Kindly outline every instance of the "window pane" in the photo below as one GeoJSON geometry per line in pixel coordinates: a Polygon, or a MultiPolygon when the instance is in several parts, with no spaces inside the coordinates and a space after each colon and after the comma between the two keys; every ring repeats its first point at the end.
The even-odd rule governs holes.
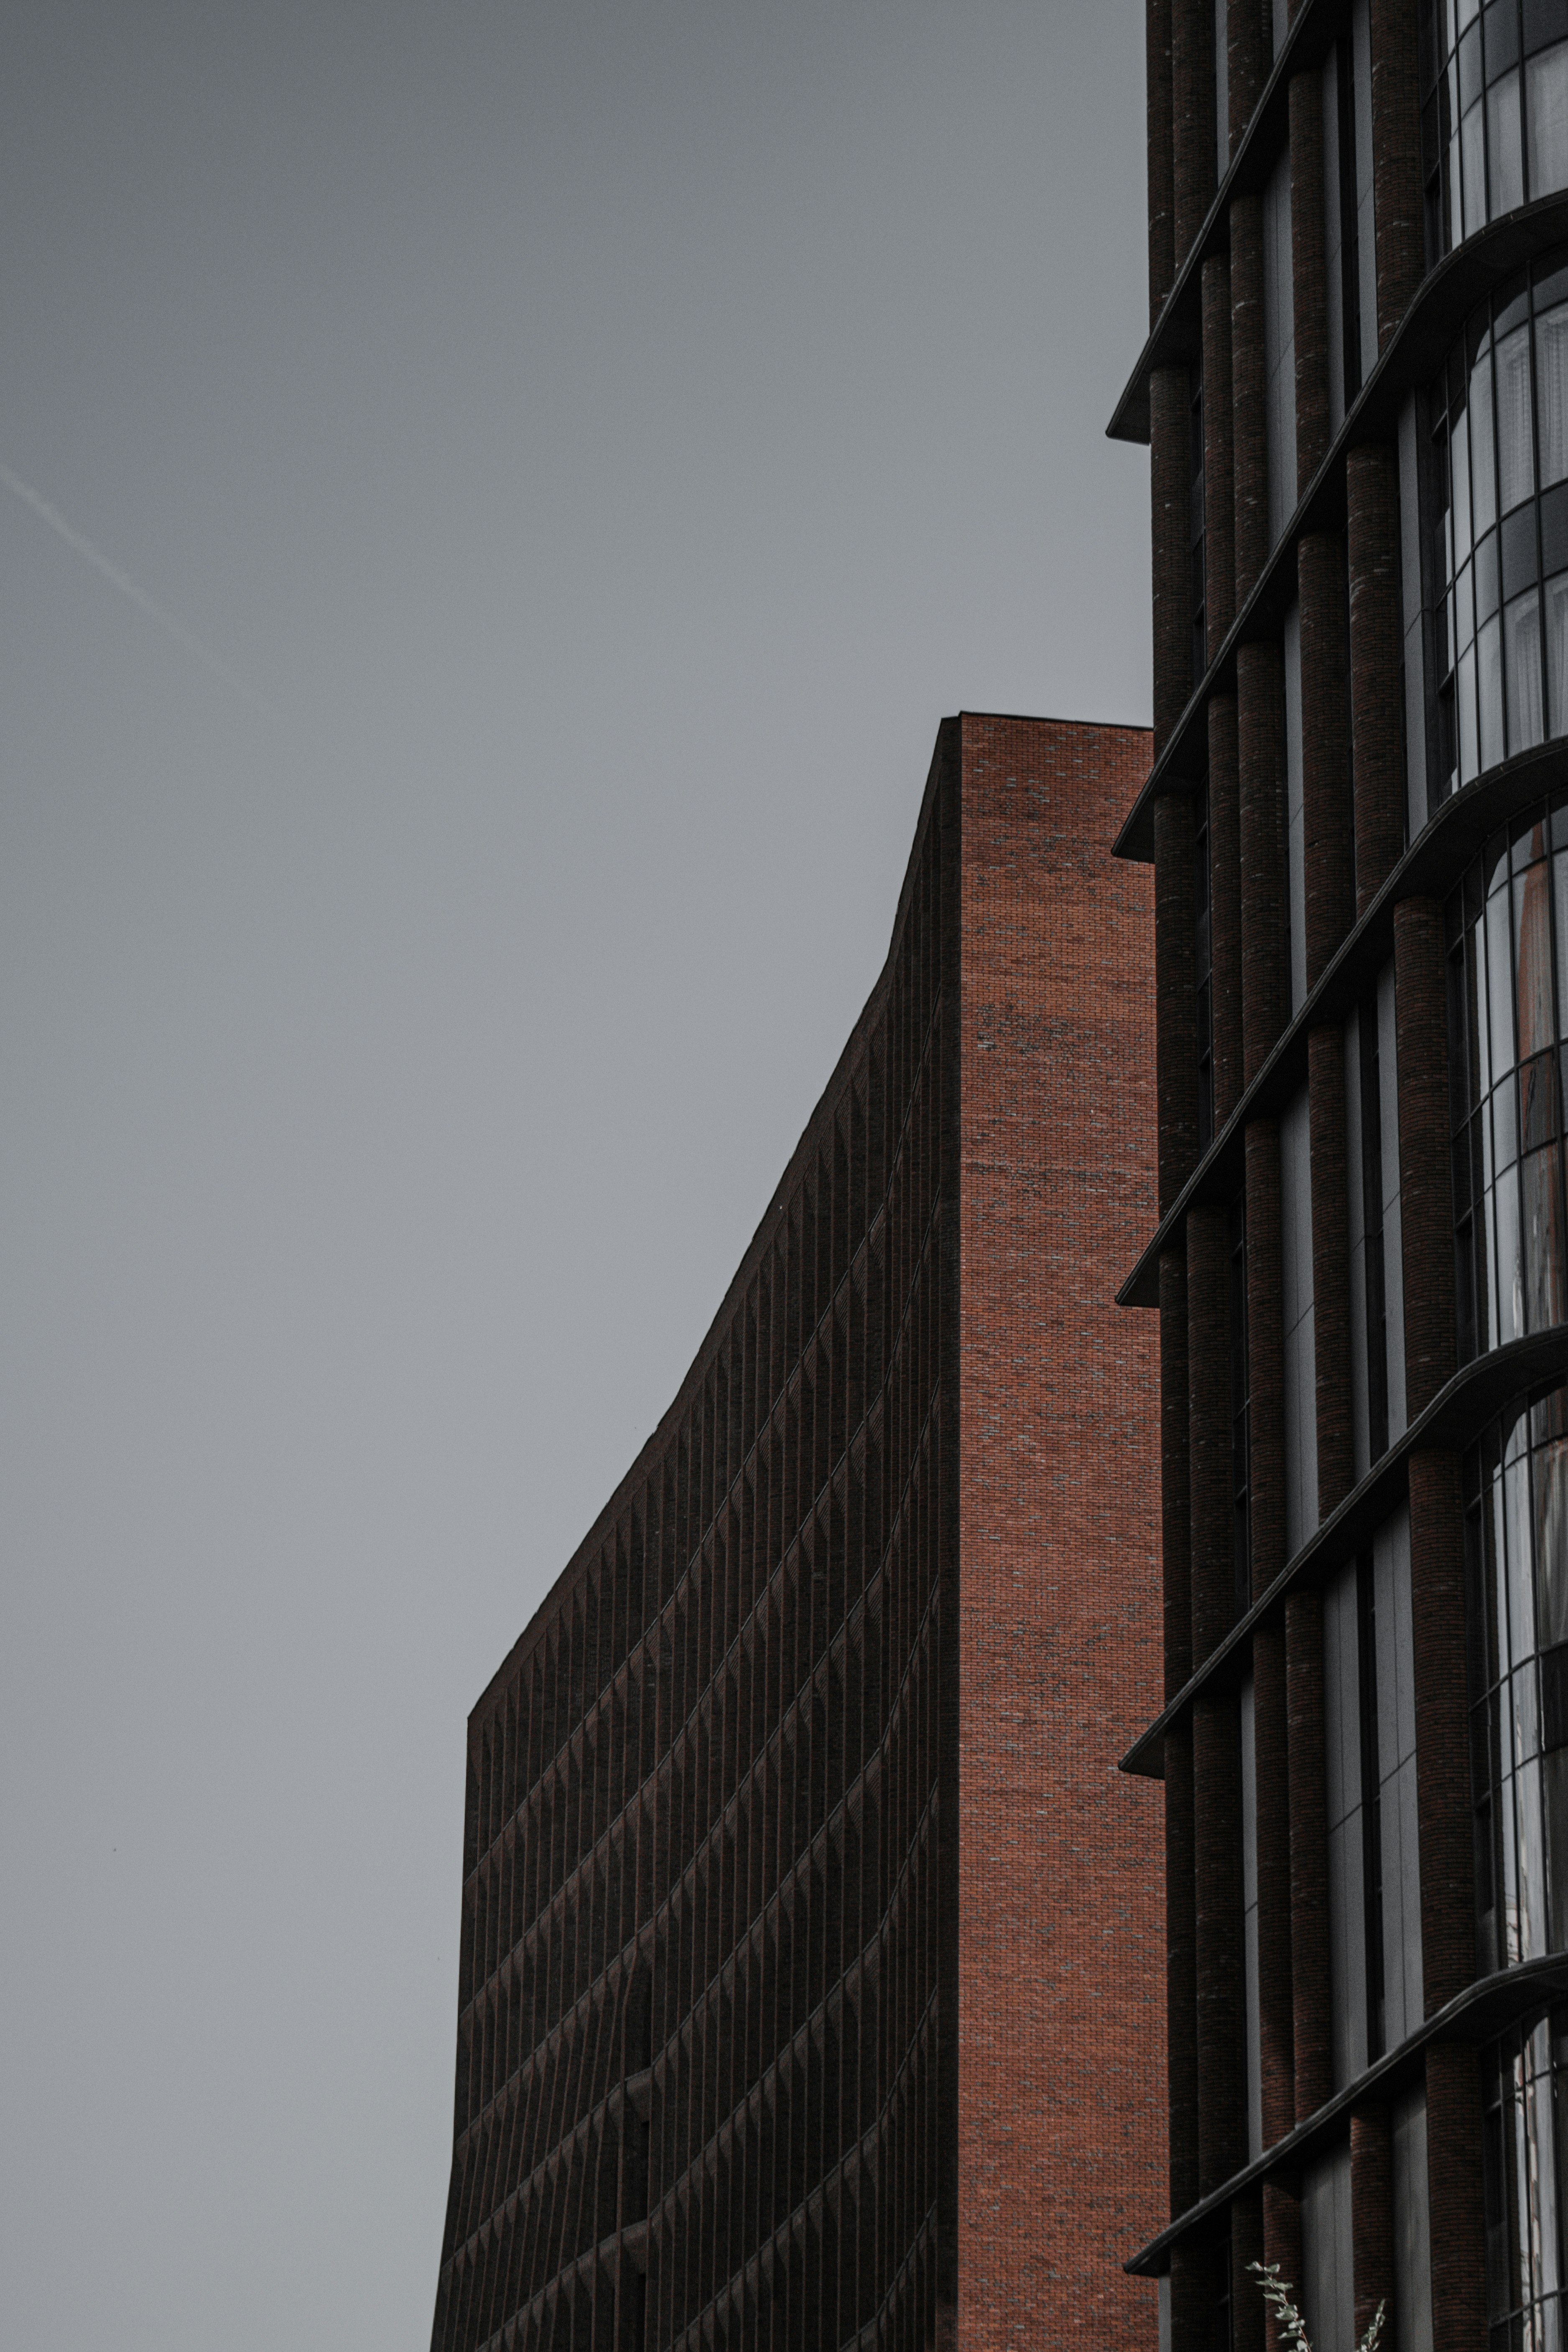
{"type": "Polygon", "coordinates": [[[1499,763],[1504,756],[1502,712],[1501,638],[1500,618],[1494,615],[1478,634],[1478,677],[1480,761],[1483,771],[1499,763]]]}
{"type": "Polygon", "coordinates": [[[1538,1450],[1534,1462],[1537,1559],[1542,1640],[1544,1647],[1568,1640],[1568,1441],[1558,1440],[1538,1450]]]}
{"type": "Polygon", "coordinates": [[[1491,1107],[1495,1161],[1500,1171],[1505,1171],[1518,1157],[1518,1119],[1517,1086],[1514,1073],[1510,1073],[1493,1092],[1491,1107]]]}
{"type": "Polygon", "coordinates": [[[1489,84],[1500,81],[1505,71],[1517,66],[1520,51],[1520,28],[1516,0],[1489,0],[1484,17],[1484,52],[1486,79],[1489,84]]]}
{"type": "Polygon", "coordinates": [[[1480,97],[1485,83],[1480,26],[1477,24],[1461,38],[1458,55],[1460,104],[1467,111],[1480,97]]]}
{"type": "Polygon", "coordinates": [[[1520,1106],[1523,1147],[1529,1152],[1558,1139],[1557,1058],[1554,1052],[1549,1051],[1539,1055],[1522,1067],[1520,1076],[1520,1106]]]}
{"type": "Polygon", "coordinates": [[[1479,540],[1496,520],[1492,385],[1489,345],[1484,344],[1470,366],[1469,403],[1473,537],[1479,540]]]}
{"type": "Polygon", "coordinates": [[[1524,1282],[1521,1242],[1517,1175],[1505,1171],[1496,1181],[1494,1196],[1497,1257],[1497,1328],[1492,1345],[1504,1344],[1524,1335],[1523,1304],[1524,1282]]]}
{"type": "Polygon", "coordinates": [[[1498,891],[1489,898],[1486,913],[1488,985],[1490,1016],[1489,1043],[1490,1050],[1490,1081],[1495,1085],[1514,1065],[1512,961],[1506,891],[1498,891]]]}
{"type": "Polygon", "coordinates": [[[1467,1017],[1470,1024],[1468,1041],[1468,1108],[1478,1108],[1491,1087],[1493,1075],[1485,972],[1486,945],[1479,920],[1471,928],[1467,940],[1467,1017]]]}
{"type": "Polygon", "coordinates": [[[1455,626],[1457,645],[1462,649],[1471,644],[1475,632],[1475,578],[1477,564],[1472,561],[1465,565],[1459,575],[1455,599],[1456,615],[1455,626]]]}
{"type": "Polygon", "coordinates": [[[1531,58],[1527,70],[1531,182],[1532,194],[1542,194],[1568,186],[1568,45],[1566,41],[1531,58]]]}
{"type": "Polygon", "coordinates": [[[1464,227],[1467,234],[1473,233],[1486,219],[1484,176],[1483,108],[1479,103],[1470,108],[1463,121],[1461,132],[1464,191],[1464,227]]]}
{"type": "Polygon", "coordinates": [[[1562,1748],[1546,1759],[1543,1766],[1552,1919],[1551,1945],[1553,1951],[1568,1948],[1568,1748],[1562,1748]]]}
{"type": "MultiPolygon", "coordinates": [[[[1504,1466],[1504,1487],[1506,1502],[1507,1573],[1510,1624],[1508,1659],[1510,1665],[1517,1665],[1532,1654],[1536,1646],[1531,1549],[1532,1520],[1527,1454],[1522,1454],[1504,1466]]],[[[1522,1750],[1516,1745],[1513,1751],[1516,1758],[1522,1750]]],[[[1516,1424],[1514,1435],[1521,1434],[1520,1424],[1516,1424]]]]}
{"type": "Polygon", "coordinates": [[[1531,1155],[1521,1162],[1527,1326],[1532,1331],[1544,1330],[1563,1321],[1564,1315],[1563,1242],[1558,1146],[1554,1144],[1531,1155]]]}
{"type": "Polygon", "coordinates": [[[1517,1948],[1521,1961],[1543,1954],[1547,1948],[1544,1834],[1542,1810],[1539,1769],[1523,1766],[1513,1776],[1519,1849],[1516,1900],[1518,1907],[1517,1948]]]}
{"type": "MultiPolygon", "coordinates": [[[[1456,569],[1462,564],[1473,541],[1470,507],[1468,440],[1463,406],[1452,419],[1450,433],[1450,460],[1454,549],[1453,564],[1456,569]]],[[[1568,381],[1568,350],[1564,350],[1563,374],[1568,381]]],[[[1568,421],[1564,424],[1564,440],[1568,446],[1568,421]]],[[[1568,388],[1564,391],[1564,405],[1568,409],[1568,388]]],[[[1563,305],[1564,312],[1568,315],[1568,304],[1563,305]]]]}
{"type": "Polygon", "coordinates": [[[1490,209],[1493,216],[1514,208],[1523,201],[1523,181],[1521,135],[1519,76],[1517,68],[1501,77],[1487,92],[1490,183],[1490,209]]]}
{"type": "Polygon", "coordinates": [[[1514,879],[1517,955],[1516,973],[1519,1054],[1522,1061],[1544,1050],[1553,1042],[1552,1007],[1552,984],[1547,867],[1543,862],[1535,864],[1514,879]]]}
{"type": "Polygon", "coordinates": [[[1497,354],[1497,401],[1501,510],[1506,513],[1532,492],[1534,486],[1533,442],[1531,406],[1528,324],[1521,324],[1499,341],[1497,354]]]}
{"type": "Polygon", "coordinates": [[[1545,593],[1546,636],[1550,685],[1552,727],[1554,733],[1568,733],[1568,574],[1561,574],[1547,583],[1545,593]]]}
{"type": "MultiPolygon", "coordinates": [[[[1541,434],[1542,478],[1543,487],[1568,476],[1568,303],[1562,303],[1536,319],[1539,418],[1541,434]]],[[[1568,61],[1568,44],[1564,44],[1563,56],[1568,61]]]]}
{"type": "Polygon", "coordinates": [[[1506,612],[1507,636],[1510,751],[1516,752],[1538,742],[1543,738],[1539,600],[1533,590],[1510,605],[1506,612]]]}

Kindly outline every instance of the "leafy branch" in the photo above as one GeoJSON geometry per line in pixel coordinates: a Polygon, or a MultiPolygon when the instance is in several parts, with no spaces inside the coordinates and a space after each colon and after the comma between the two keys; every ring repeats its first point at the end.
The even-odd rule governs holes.
{"type": "MultiPolygon", "coordinates": [[[[1282,2280],[1279,2263],[1266,2264],[1254,2261],[1246,2267],[1259,2278],[1265,2301],[1275,2315],[1284,2352],[1312,2352],[1301,2315],[1290,2297],[1290,2284],[1282,2280]]],[[[1385,2303],[1381,2301],[1357,2352],[1376,2352],[1382,2336],[1385,2314],[1385,2303]]]]}

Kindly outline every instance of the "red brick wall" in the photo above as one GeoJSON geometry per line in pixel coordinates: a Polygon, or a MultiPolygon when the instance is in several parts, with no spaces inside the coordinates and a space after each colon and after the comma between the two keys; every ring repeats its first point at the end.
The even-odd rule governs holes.
{"type": "Polygon", "coordinates": [[[1117,1757],[1162,1705],[1158,1338],[1154,1318],[1114,1307],[1114,1292],[1153,1226],[1155,1199],[1152,896],[1151,869],[1113,860],[1110,844],[1151,761],[1144,730],[966,716],[962,722],[962,1021],[960,1412],[958,2345],[960,2352],[1092,2344],[1099,2352],[1154,2343],[1154,2285],[1123,2276],[1121,2263],[1165,2221],[1163,1835],[1158,1786],[1118,1775],[1117,1757]]]}

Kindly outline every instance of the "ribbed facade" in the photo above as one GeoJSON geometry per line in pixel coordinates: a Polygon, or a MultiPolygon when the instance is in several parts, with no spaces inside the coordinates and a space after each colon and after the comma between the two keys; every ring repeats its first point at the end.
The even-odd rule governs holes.
{"type": "Polygon", "coordinates": [[[1381,2302],[1397,2352],[1542,2352],[1568,2332],[1568,6],[1540,0],[1148,0],[1151,334],[1110,430],[1152,446],[1155,756],[1119,846],[1156,868],[1161,1223],[1121,1295],[1161,1314],[1165,1698],[1124,1761],[1164,1784],[1168,1928],[1169,2222],[1131,2265],[1162,2279],[1162,2340],[1184,2352],[1274,2342],[1251,2263],[1279,2263],[1319,2352],[1351,2352],[1381,2302]]]}
{"type": "Polygon", "coordinates": [[[679,1395],[470,1718],[454,2160],[432,2349],[976,2346],[1016,2342],[1019,2313],[1092,2321],[1113,2346],[1138,2341],[1148,2293],[1116,2276],[1130,2219],[1154,2220],[1159,1918],[1154,1821],[1114,1779],[1115,1675],[1147,1705],[1157,1659],[1151,1350],[1110,1307],[1110,1255],[1060,1275],[1025,1248],[1030,1213],[1100,1223],[1112,1251],[1152,1214],[1123,1133],[1078,1121],[1119,1066],[1134,1090],[1150,1026],[1147,885],[1110,857],[1110,811],[1149,759],[1142,733],[967,719],[943,724],[886,967],[679,1395]],[[1059,1425],[1083,1542],[1058,1611],[1047,1345],[1067,1362],[1082,1341],[1090,1286],[1099,1302],[1097,1423],[1121,1433],[1114,1485],[1065,1412],[1059,1425]],[[1124,1942],[1090,1980],[1071,1965],[1115,1877],[1124,1942]],[[1079,2176],[1088,2218],[1037,2242],[1043,2190],[1079,2176]],[[1044,1856],[1081,1851],[1088,1827],[1100,1848],[1067,1884],[1038,1885],[1044,1856]],[[1047,1685],[1041,1663],[1068,1624],[1074,1663],[1047,1685]],[[1078,1030],[1048,1025],[1083,976],[1078,1030]],[[1079,1642],[1086,1609],[1107,1655],[1079,1642]]]}

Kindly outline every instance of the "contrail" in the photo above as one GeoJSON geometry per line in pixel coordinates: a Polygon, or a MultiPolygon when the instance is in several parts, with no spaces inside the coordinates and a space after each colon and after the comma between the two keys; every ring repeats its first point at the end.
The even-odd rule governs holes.
{"type": "Polygon", "coordinates": [[[0,462],[0,481],[60,538],[208,672],[274,724],[281,724],[279,714],[249,684],[81,534],[54,506],[4,464],[0,462]]]}

